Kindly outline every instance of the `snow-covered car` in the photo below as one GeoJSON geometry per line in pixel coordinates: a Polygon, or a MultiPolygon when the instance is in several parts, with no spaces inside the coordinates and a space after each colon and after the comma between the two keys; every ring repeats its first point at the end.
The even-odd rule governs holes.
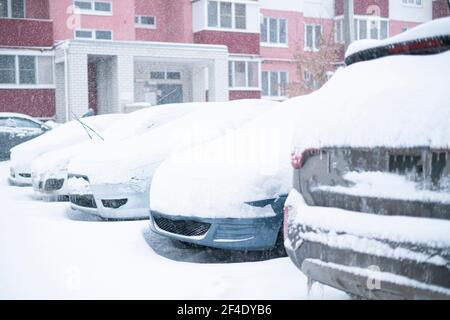
{"type": "Polygon", "coordinates": [[[438,54],[415,56],[394,56],[358,63],[338,71],[332,79],[312,97],[298,123],[293,145],[294,189],[288,196],[285,206],[285,247],[295,265],[312,280],[340,289],[357,296],[376,299],[450,299],[450,109],[450,51],[438,54]]]}
{"type": "Polygon", "coordinates": [[[382,57],[396,55],[425,55],[438,53],[446,51],[450,48],[450,35],[448,30],[450,30],[450,17],[435,20],[418,26],[400,34],[383,40],[368,39],[356,41],[350,44],[345,54],[345,62],[347,66],[357,62],[366,61],[382,57]]]}
{"type": "Polygon", "coordinates": [[[285,102],[237,130],[215,140],[172,155],[157,170],[154,176],[150,192],[150,225],[154,232],[172,239],[204,246],[226,249],[241,250],[284,250],[282,243],[282,227],[284,202],[292,184],[292,168],[287,160],[290,155],[292,136],[295,128],[294,124],[296,119],[301,116],[304,97],[298,97],[285,102]]]}
{"type": "Polygon", "coordinates": [[[47,200],[68,200],[67,177],[67,170],[69,162],[72,158],[81,155],[89,155],[95,153],[99,148],[114,149],[119,141],[132,137],[138,136],[185,115],[196,110],[206,104],[198,103],[185,103],[181,104],[173,104],[142,109],[125,115],[102,132],[100,137],[92,133],[92,140],[85,141],[70,146],[45,153],[34,160],[31,165],[32,177],[32,184],[35,191],[47,200]]]}
{"type": "Polygon", "coordinates": [[[21,144],[38,136],[51,129],[43,123],[27,115],[16,113],[8,113],[0,112],[0,161],[10,159],[10,150],[17,145],[21,144]]]}
{"type": "Polygon", "coordinates": [[[21,144],[11,149],[10,175],[9,180],[11,184],[24,186],[32,184],[31,164],[33,160],[44,153],[66,147],[84,141],[90,140],[90,135],[94,135],[89,128],[101,132],[118,120],[124,115],[116,114],[109,115],[103,115],[84,118],[80,121],[74,120],[58,126],[42,135],[36,138],[21,144]]]}
{"type": "Polygon", "coordinates": [[[148,218],[149,204],[149,189],[154,172],[161,162],[175,152],[218,137],[231,130],[235,129],[272,108],[276,107],[276,102],[260,100],[241,100],[228,102],[209,102],[201,109],[196,111],[140,136],[117,143],[113,148],[101,148],[92,154],[78,157],[69,163],[69,194],[72,208],[99,216],[106,219],[129,219],[148,218]]]}

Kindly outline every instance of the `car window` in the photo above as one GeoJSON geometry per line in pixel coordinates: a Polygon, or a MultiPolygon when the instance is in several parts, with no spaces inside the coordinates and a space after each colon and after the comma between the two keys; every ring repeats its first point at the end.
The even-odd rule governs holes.
{"type": "Polygon", "coordinates": [[[15,121],[11,118],[0,118],[0,127],[12,127],[12,128],[16,126],[15,121]]]}
{"type": "Polygon", "coordinates": [[[13,120],[15,123],[15,127],[20,128],[41,128],[41,126],[40,124],[30,120],[21,118],[13,118],[13,120]]]}

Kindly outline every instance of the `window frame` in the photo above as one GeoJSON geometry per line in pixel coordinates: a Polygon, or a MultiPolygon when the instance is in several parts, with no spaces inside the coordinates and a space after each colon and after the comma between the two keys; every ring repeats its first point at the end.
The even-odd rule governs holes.
{"type": "Polygon", "coordinates": [[[281,74],[285,74],[286,76],[286,87],[289,83],[289,72],[287,71],[270,71],[266,70],[268,71],[262,71],[261,74],[261,93],[262,97],[267,98],[284,99],[288,98],[287,92],[287,88],[284,89],[284,94],[282,94],[283,90],[281,82],[281,74]],[[277,74],[278,84],[277,83],[278,89],[278,95],[273,95],[272,92],[271,80],[271,76],[272,72],[277,74]],[[263,74],[266,73],[267,75],[267,81],[268,95],[264,95],[263,88],[264,87],[263,80],[263,74]]]}
{"type": "Polygon", "coordinates": [[[378,36],[375,40],[382,40],[390,37],[390,30],[389,19],[387,18],[376,16],[371,16],[355,15],[354,20],[355,29],[354,32],[354,40],[369,39],[374,39],[372,38],[371,37],[371,24],[376,21],[377,26],[377,30],[378,36]],[[366,37],[364,38],[360,38],[360,21],[365,21],[366,23],[366,37]],[[381,38],[381,26],[382,22],[386,22],[386,38],[381,38]]]}
{"type": "Polygon", "coordinates": [[[7,13],[5,17],[0,17],[0,18],[5,19],[26,19],[27,17],[26,13],[27,13],[26,7],[27,3],[27,1],[26,0],[22,0],[23,2],[23,17],[13,17],[12,14],[12,2],[15,0],[6,0],[7,9],[7,13]]]}
{"type": "Polygon", "coordinates": [[[316,27],[320,27],[320,34],[322,37],[323,31],[323,27],[321,24],[309,23],[305,23],[304,26],[304,51],[307,51],[316,52],[320,51],[320,43],[317,47],[316,40],[316,27]],[[311,33],[312,41],[312,47],[308,47],[307,44],[307,33],[308,27],[312,27],[312,35],[311,33]]]}
{"type": "Polygon", "coordinates": [[[247,3],[243,2],[228,1],[212,0],[206,0],[206,30],[225,31],[229,31],[248,32],[249,28],[248,23],[248,10],[247,3]],[[221,10],[221,3],[226,3],[231,5],[231,27],[222,27],[221,24],[222,19],[221,10]],[[236,5],[241,5],[245,6],[245,28],[236,28],[236,5]],[[217,24],[214,26],[210,25],[210,21],[209,16],[210,13],[209,8],[209,3],[214,2],[217,4],[216,9],[216,15],[217,19],[216,20],[217,24]]]}
{"type": "Polygon", "coordinates": [[[156,29],[157,27],[157,20],[155,16],[147,15],[135,15],[135,26],[136,28],[151,29],[156,29]],[[144,17],[153,18],[154,23],[152,24],[143,24],[142,22],[142,18],[144,17]],[[136,19],[138,19],[138,22],[136,22],[136,19]]]}
{"type": "Polygon", "coordinates": [[[229,72],[228,79],[228,86],[230,91],[257,91],[261,90],[261,61],[256,59],[244,59],[234,58],[228,60],[228,68],[229,72]],[[235,62],[245,62],[245,86],[234,86],[236,81],[235,74],[235,62]],[[257,67],[256,73],[258,82],[257,86],[249,86],[250,81],[249,76],[249,63],[256,63],[257,67]]]}
{"type": "Polygon", "coordinates": [[[114,39],[114,34],[112,30],[98,29],[87,29],[81,28],[83,29],[75,29],[74,32],[74,39],[77,40],[97,41],[113,41],[114,39]],[[110,32],[111,34],[111,39],[97,39],[96,34],[98,32],[110,32]],[[91,33],[91,37],[89,38],[77,37],[76,33],[79,31],[84,32],[89,32],[91,33]]]}
{"type": "Polygon", "coordinates": [[[112,16],[113,14],[113,3],[112,1],[102,0],[73,0],[73,5],[75,9],[75,13],[77,14],[86,15],[107,16],[112,16]],[[108,3],[110,6],[111,10],[110,11],[106,11],[96,10],[95,8],[95,4],[98,3],[108,3]],[[91,3],[91,9],[83,9],[76,6],[76,2],[82,2],[91,3]]]}
{"type": "Polygon", "coordinates": [[[402,0],[402,5],[404,6],[416,8],[422,8],[423,6],[423,0],[402,0]],[[417,4],[417,1],[420,1],[420,4],[417,4]]]}
{"type": "Polygon", "coordinates": [[[0,84],[0,89],[56,89],[55,79],[55,65],[54,54],[49,53],[45,54],[38,54],[23,50],[15,50],[11,53],[7,52],[4,53],[0,51],[0,55],[5,56],[14,56],[14,61],[15,83],[6,83],[0,84]],[[20,83],[19,56],[30,56],[34,57],[34,63],[35,71],[34,69],[35,80],[35,84],[24,84],[20,83]],[[40,66],[38,57],[47,57],[51,58],[51,69],[52,84],[43,84],[39,83],[39,72],[40,66]]]}
{"type": "Polygon", "coordinates": [[[288,35],[289,31],[288,20],[289,19],[281,17],[263,16],[262,19],[263,23],[260,23],[260,35],[262,34],[262,29],[265,24],[266,41],[263,40],[262,36],[260,36],[260,44],[266,47],[279,47],[288,48],[289,44],[289,40],[288,35]],[[270,20],[272,19],[276,20],[276,29],[277,41],[273,43],[270,39],[270,20]],[[285,36],[286,42],[280,42],[281,28],[280,29],[281,24],[280,21],[285,21],[285,36]]]}

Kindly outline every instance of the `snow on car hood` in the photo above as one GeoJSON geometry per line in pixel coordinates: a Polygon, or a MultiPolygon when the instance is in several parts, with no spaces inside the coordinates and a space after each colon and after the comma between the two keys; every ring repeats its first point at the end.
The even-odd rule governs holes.
{"type": "MultiPolygon", "coordinates": [[[[46,152],[73,145],[75,143],[90,140],[84,128],[76,119],[67,123],[61,125],[51,130],[36,138],[21,144],[11,149],[11,166],[25,166],[29,167],[32,160],[46,152]]],[[[114,114],[109,115],[103,115],[90,117],[81,119],[85,124],[97,131],[101,132],[122,118],[124,115],[114,114]]]]}
{"type": "Polygon", "coordinates": [[[352,42],[349,46],[345,54],[345,58],[346,58],[357,52],[363,51],[365,50],[382,46],[385,46],[397,43],[439,36],[448,35],[450,34],[450,18],[440,18],[442,19],[437,19],[424,24],[419,25],[411,29],[392,37],[383,40],[365,39],[357,41],[352,42]]]}
{"type": "Polygon", "coordinates": [[[283,103],[276,108],[249,123],[245,126],[216,140],[173,155],[157,169],[152,182],[150,194],[150,209],[167,214],[213,218],[247,218],[273,216],[274,213],[270,205],[263,208],[258,208],[245,204],[245,202],[274,198],[290,190],[292,171],[289,161],[291,142],[295,121],[301,114],[304,97],[292,99],[292,103],[283,103]]]}
{"type": "Polygon", "coordinates": [[[150,194],[151,210],[178,215],[208,217],[251,217],[255,213],[243,206],[244,202],[273,198],[289,192],[292,187],[292,171],[289,160],[294,136],[294,148],[299,149],[330,144],[370,146],[397,145],[419,145],[448,146],[450,137],[448,122],[450,118],[450,92],[447,87],[450,82],[450,51],[439,55],[427,56],[396,56],[355,64],[341,70],[321,89],[309,95],[291,99],[281,104],[276,110],[266,114],[238,131],[219,140],[172,156],[159,167],[153,178],[150,194]]]}
{"type": "Polygon", "coordinates": [[[216,103],[209,103],[192,113],[157,128],[147,133],[115,144],[113,148],[105,147],[97,149],[95,153],[87,154],[71,161],[69,165],[69,172],[88,176],[91,184],[106,184],[125,183],[139,179],[147,182],[158,165],[172,153],[215,138],[224,134],[228,131],[235,129],[251,119],[278,105],[276,102],[260,100],[239,100],[239,101],[216,103]]]}
{"type": "Polygon", "coordinates": [[[184,104],[174,104],[162,106],[157,106],[136,111],[125,115],[119,120],[115,122],[101,133],[103,140],[97,139],[84,141],[74,145],[45,153],[33,161],[31,165],[31,171],[34,176],[38,176],[57,177],[61,178],[66,177],[69,161],[73,158],[82,155],[91,155],[95,153],[97,149],[105,146],[105,149],[113,149],[118,141],[143,134],[147,132],[196,110],[206,103],[186,103],[184,104]]]}
{"type": "Polygon", "coordinates": [[[338,71],[334,76],[323,88],[312,94],[304,101],[304,112],[297,123],[293,149],[300,152],[308,148],[317,148],[329,146],[372,147],[411,147],[428,146],[434,148],[450,148],[450,91],[448,87],[450,80],[450,51],[439,54],[424,56],[392,56],[351,65],[338,71]]]}

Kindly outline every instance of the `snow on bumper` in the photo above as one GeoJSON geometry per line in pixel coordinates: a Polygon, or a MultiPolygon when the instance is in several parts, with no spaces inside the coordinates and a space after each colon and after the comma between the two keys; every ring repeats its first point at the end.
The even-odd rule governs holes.
{"type": "Polygon", "coordinates": [[[92,184],[87,176],[79,175],[71,175],[69,179],[69,190],[72,208],[86,213],[93,214],[102,218],[109,219],[137,219],[148,218],[149,214],[148,188],[137,187],[133,182],[120,184],[92,184]]]}
{"type": "Polygon", "coordinates": [[[301,195],[294,189],[286,200],[288,236],[285,240],[285,248],[296,266],[312,279],[351,293],[369,298],[450,298],[450,222],[445,220],[392,216],[383,216],[365,213],[359,213],[333,208],[307,206],[301,195]],[[372,271],[379,286],[372,288],[366,284],[372,271]]]}

